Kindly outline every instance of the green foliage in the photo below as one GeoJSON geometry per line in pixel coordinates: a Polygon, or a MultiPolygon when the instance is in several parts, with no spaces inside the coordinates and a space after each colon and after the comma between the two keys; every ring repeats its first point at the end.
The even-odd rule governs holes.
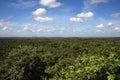
{"type": "Polygon", "coordinates": [[[40,78],[46,74],[44,72],[45,68],[45,64],[46,66],[45,62],[43,62],[41,57],[41,53],[36,53],[37,49],[36,47],[26,46],[20,46],[16,49],[13,49],[8,55],[5,61],[4,62],[5,65],[3,66],[4,70],[5,73],[3,74],[2,78],[6,80],[32,80],[36,79],[37,80],[42,79],[40,78]]]}
{"type": "Polygon", "coordinates": [[[36,38],[1,38],[0,41],[0,80],[120,80],[120,39],[118,38],[111,38],[107,39],[103,38],[97,39],[93,38],[89,39],[90,38],[82,39],[84,38],[79,39],[75,38],[71,38],[67,39],[63,38],[56,38],[52,39],[48,38],[40,38],[42,39],[36,38]]]}
{"type": "Polygon", "coordinates": [[[110,56],[108,57],[107,57],[99,55],[86,55],[80,56],[76,59],[74,63],[76,65],[71,65],[67,67],[62,69],[61,71],[62,75],[65,79],[69,79],[69,78],[73,79],[88,80],[104,80],[102,79],[107,80],[107,79],[110,80],[115,80],[115,77],[118,80],[120,75],[119,73],[120,63],[120,59],[117,54],[112,53],[108,55],[110,56]]]}

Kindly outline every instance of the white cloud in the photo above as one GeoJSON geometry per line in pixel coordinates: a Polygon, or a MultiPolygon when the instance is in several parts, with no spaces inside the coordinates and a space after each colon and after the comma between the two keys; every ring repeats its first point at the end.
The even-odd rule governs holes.
{"type": "Polygon", "coordinates": [[[50,32],[55,32],[57,30],[55,28],[51,28],[53,29],[49,29],[45,31],[49,33],[50,32]]]}
{"type": "Polygon", "coordinates": [[[98,29],[97,32],[102,32],[102,30],[98,29]]]}
{"type": "Polygon", "coordinates": [[[56,1],[57,0],[40,0],[40,4],[44,6],[46,6],[50,8],[53,8],[58,7],[62,4],[61,3],[56,1]]]}
{"type": "Polygon", "coordinates": [[[114,30],[119,30],[119,28],[117,27],[115,27],[114,30]]]}
{"type": "Polygon", "coordinates": [[[32,30],[32,32],[37,33],[45,33],[45,30],[41,28],[39,29],[32,30]]]}
{"type": "Polygon", "coordinates": [[[0,19],[0,26],[5,26],[6,24],[7,23],[3,21],[5,20],[0,19]]]}
{"type": "Polygon", "coordinates": [[[97,28],[101,28],[105,27],[104,24],[100,24],[95,27],[97,28]]]}
{"type": "Polygon", "coordinates": [[[109,27],[110,27],[114,24],[111,22],[110,22],[105,25],[109,27]]]}
{"type": "Polygon", "coordinates": [[[77,16],[77,17],[84,18],[89,18],[93,17],[94,14],[91,12],[86,12],[88,13],[81,12],[83,13],[79,13],[77,16]]]}
{"type": "Polygon", "coordinates": [[[82,30],[73,29],[73,33],[78,33],[82,32],[82,30]]]}
{"type": "Polygon", "coordinates": [[[45,12],[47,12],[45,8],[39,8],[32,12],[33,14],[33,15],[37,16],[41,16],[45,14],[47,13],[45,12]]]}
{"type": "Polygon", "coordinates": [[[101,33],[111,33],[111,34],[115,33],[119,33],[120,31],[120,29],[119,25],[118,25],[114,23],[113,25],[113,22],[107,22],[109,23],[100,24],[95,27],[97,28],[96,32],[101,33]],[[114,27],[117,26],[119,27],[114,27]]]}
{"type": "Polygon", "coordinates": [[[117,18],[119,18],[120,17],[120,13],[114,13],[110,16],[117,18]]]}
{"type": "Polygon", "coordinates": [[[8,26],[9,24],[9,22],[6,22],[2,19],[0,19],[0,26],[5,27],[3,26],[8,26]]]}
{"type": "Polygon", "coordinates": [[[33,19],[36,21],[41,22],[46,22],[54,20],[52,19],[54,18],[46,17],[40,17],[43,16],[45,14],[46,14],[47,11],[45,10],[47,9],[41,8],[38,9],[32,12],[33,14],[33,15],[37,16],[33,19]]]}
{"type": "Polygon", "coordinates": [[[97,28],[101,28],[108,27],[112,27],[113,25],[113,23],[111,22],[109,22],[105,24],[100,24],[95,27],[97,28]]]}
{"type": "Polygon", "coordinates": [[[54,20],[52,19],[54,18],[44,17],[35,17],[34,20],[40,22],[46,22],[54,20]]]}
{"type": "Polygon", "coordinates": [[[63,33],[65,29],[63,27],[55,26],[44,26],[43,28],[43,24],[41,27],[40,24],[23,24],[25,25],[21,25],[24,27],[20,30],[16,30],[16,32],[23,33],[28,33],[26,32],[33,33],[31,32],[36,33],[40,33],[44,34],[53,33],[63,33]]]}
{"type": "Polygon", "coordinates": [[[109,1],[107,0],[90,0],[91,5],[92,4],[103,3],[107,3],[109,1]]]}
{"type": "Polygon", "coordinates": [[[76,17],[71,17],[70,20],[72,22],[82,22],[84,21],[80,18],[76,17]]]}
{"type": "MultiPolygon", "coordinates": [[[[33,28],[37,27],[37,24],[24,24],[23,27],[22,31],[32,31],[33,29],[33,28]]],[[[20,33],[20,30],[19,31],[20,33]]]]}
{"type": "Polygon", "coordinates": [[[115,27],[114,29],[115,31],[120,32],[120,28],[119,27],[115,27]]]}
{"type": "Polygon", "coordinates": [[[5,27],[12,26],[14,23],[7,21],[2,20],[4,19],[0,19],[0,27],[5,27]]]}
{"type": "Polygon", "coordinates": [[[77,14],[77,17],[71,17],[70,20],[72,22],[83,22],[94,16],[95,15],[91,12],[85,12],[87,13],[82,12],[82,13],[77,14]]]}
{"type": "Polygon", "coordinates": [[[46,33],[64,33],[65,28],[57,26],[52,26],[54,27],[49,27],[45,29],[46,31],[46,33]]]}
{"type": "Polygon", "coordinates": [[[10,28],[6,27],[2,27],[4,28],[1,30],[6,31],[10,31],[10,28]]]}
{"type": "Polygon", "coordinates": [[[44,30],[43,29],[39,29],[34,32],[44,32],[44,30]]]}

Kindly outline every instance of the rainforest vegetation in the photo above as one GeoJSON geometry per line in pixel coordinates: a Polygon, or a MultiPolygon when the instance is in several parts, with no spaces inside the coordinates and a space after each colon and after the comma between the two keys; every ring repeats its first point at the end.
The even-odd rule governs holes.
{"type": "Polygon", "coordinates": [[[120,80],[120,38],[0,38],[0,80],[120,80]]]}

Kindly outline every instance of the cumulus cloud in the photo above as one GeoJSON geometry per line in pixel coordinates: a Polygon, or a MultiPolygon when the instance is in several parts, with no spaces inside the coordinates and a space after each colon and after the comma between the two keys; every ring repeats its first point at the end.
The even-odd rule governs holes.
{"type": "Polygon", "coordinates": [[[55,32],[57,30],[55,28],[52,28],[47,30],[45,31],[49,33],[51,32],[55,32]]]}
{"type": "Polygon", "coordinates": [[[111,16],[115,18],[119,18],[120,17],[120,13],[113,13],[111,16]]]}
{"type": "Polygon", "coordinates": [[[82,30],[74,29],[73,28],[73,33],[78,33],[82,32],[82,30]]]}
{"type": "Polygon", "coordinates": [[[28,33],[26,32],[32,33],[30,32],[37,33],[47,34],[50,33],[63,33],[65,29],[63,28],[65,27],[53,26],[44,26],[43,28],[43,25],[37,24],[23,24],[23,26],[22,24],[23,28],[19,30],[16,31],[19,33],[23,32],[21,33],[28,33]]]}
{"type": "Polygon", "coordinates": [[[107,3],[109,1],[107,0],[90,0],[91,5],[92,4],[103,3],[107,3]]]}
{"type": "Polygon", "coordinates": [[[45,29],[47,33],[63,33],[65,29],[62,27],[56,26],[52,26],[54,27],[49,27],[45,29]]]}
{"type": "Polygon", "coordinates": [[[45,22],[52,21],[54,19],[47,17],[35,17],[34,20],[40,22],[45,22]]]}
{"type": "Polygon", "coordinates": [[[81,12],[83,13],[79,13],[77,16],[77,17],[84,18],[89,18],[93,17],[94,14],[91,12],[86,12],[88,13],[81,12]]]}
{"type": "Polygon", "coordinates": [[[3,27],[3,29],[1,30],[6,31],[10,31],[10,28],[8,27],[3,27]]]}
{"type": "Polygon", "coordinates": [[[44,30],[43,29],[39,29],[34,32],[44,32],[44,30]]]}
{"type": "Polygon", "coordinates": [[[0,25],[1,27],[8,26],[12,23],[9,22],[6,22],[2,19],[0,19],[0,25]]]}
{"type": "Polygon", "coordinates": [[[82,22],[84,21],[80,18],[76,17],[71,17],[70,20],[72,22],[82,22]]]}
{"type": "Polygon", "coordinates": [[[46,22],[54,20],[52,19],[54,18],[47,17],[43,17],[43,15],[45,15],[47,11],[47,10],[43,8],[39,8],[37,9],[31,13],[36,16],[34,19],[35,21],[42,22],[46,22]]]}
{"type": "Polygon", "coordinates": [[[104,24],[100,24],[95,27],[97,28],[101,28],[105,27],[104,24]]]}
{"type": "Polygon", "coordinates": [[[114,29],[115,31],[120,32],[120,28],[119,27],[115,27],[114,29]]]}
{"type": "Polygon", "coordinates": [[[33,14],[33,15],[37,16],[41,16],[45,14],[47,13],[45,12],[47,12],[45,8],[39,8],[32,12],[33,14]]]}
{"type": "Polygon", "coordinates": [[[99,29],[95,32],[101,32],[103,31],[99,29]]]}
{"type": "MultiPolygon", "coordinates": [[[[23,28],[21,31],[32,31],[33,29],[33,28],[37,27],[37,24],[25,24],[24,23],[23,28]]],[[[20,32],[20,30],[18,31],[20,32]]]]}
{"type": "Polygon", "coordinates": [[[105,25],[109,27],[110,27],[114,24],[111,22],[110,22],[105,25]]]}
{"type": "Polygon", "coordinates": [[[113,23],[111,22],[109,22],[105,24],[100,24],[96,26],[96,28],[100,28],[109,27],[113,26],[113,23]]]}
{"type": "Polygon", "coordinates": [[[95,27],[97,28],[96,32],[101,33],[116,33],[120,32],[120,27],[117,25],[115,25],[111,22],[107,22],[109,23],[100,24],[95,27]],[[117,26],[119,27],[114,27],[117,26]]]}
{"type": "Polygon", "coordinates": [[[94,16],[95,15],[91,12],[87,12],[85,13],[83,12],[76,15],[78,16],[75,17],[71,17],[70,20],[72,22],[83,22],[90,18],[94,16]]]}
{"type": "Polygon", "coordinates": [[[6,22],[5,23],[3,19],[0,19],[0,26],[5,26],[9,23],[6,22]]]}
{"type": "Polygon", "coordinates": [[[40,4],[44,6],[46,6],[50,8],[53,8],[58,7],[62,4],[61,3],[56,1],[57,0],[40,0],[40,4]]]}
{"type": "Polygon", "coordinates": [[[4,19],[0,19],[0,27],[5,27],[12,26],[14,23],[7,21],[2,20],[4,19]]]}

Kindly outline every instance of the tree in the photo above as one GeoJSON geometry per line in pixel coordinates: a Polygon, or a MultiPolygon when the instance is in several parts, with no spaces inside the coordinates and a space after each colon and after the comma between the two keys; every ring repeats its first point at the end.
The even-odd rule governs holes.
{"type": "Polygon", "coordinates": [[[9,54],[4,62],[4,74],[2,76],[3,79],[8,80],[39,80],[43,78],[46,74],[44,71],[45,69],[46,63],[42,61],[41,57],[41,53],[36,53],[37,49],[36,47],[28,46],[20,46],[16,49],[13,49],[9,54]]]}

